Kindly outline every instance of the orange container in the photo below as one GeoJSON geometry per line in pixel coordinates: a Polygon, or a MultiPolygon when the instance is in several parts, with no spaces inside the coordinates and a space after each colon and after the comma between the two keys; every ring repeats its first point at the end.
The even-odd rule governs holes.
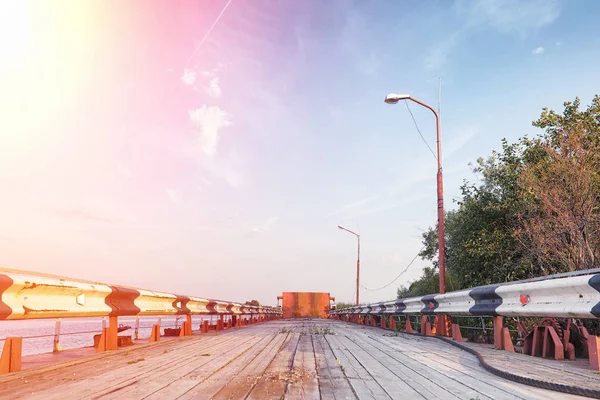
{"type": "Polygon", "coordinates": [[[283,318],[297,318],[304,317],[327,318],[329,317],[330,309],[330,301],[334,300],[329,293],[315,292],[284,292],[280,298],[282,299],[282,306],[283,318]]]}

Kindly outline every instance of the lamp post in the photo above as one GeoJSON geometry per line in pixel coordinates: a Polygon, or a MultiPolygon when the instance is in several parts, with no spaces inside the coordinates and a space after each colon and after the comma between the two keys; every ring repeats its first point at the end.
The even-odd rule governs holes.
{"type": "Polygon", "coordinates": [[[440,294],[446,293],[445,276],[445,256],[444,217],[443,194],[443,179],[441,159],[441,130],[439,116],[435,109],[428,105],[411,97],[409,94],[399,94],[391,93],[386,96],[385,101],[388,104],[395,104],[402,100],[410,100],[432,111],[436,119],[437,147],[437,200],[438,222],[438,236],[439,258],[439,274],[440,294]]]}
{"type": "Polygon", "coordinates": [[[356,304],[358,307],[359,303],[359,295],[360,273],[360,234],[358,234],[340,225],[338,225],[338,229],[344,230],[356,236],[358,241],[358,247],[357,266],[356,287],[356,304]]]}
{"type": "MultiPolygon", "coordinates": [[[[438,222],[438,236],[439,258],[439,274],[440,294],[446,293],[445,276],[445,256],[444,217],[443,194],[443,179],[441,159],[441,130],[439,116],[435,109],[428,105],[411,97],[409,94],[399,94],[391,93],[386,96],[385,101],[388,104],[395,104],[402,100],[410,100],[432,111],[436,119],[437,147],[437,200],[438,222]]],[[[438,323],[436,333],[440,335],[448,336],[449,332],[448,319],[446,315],[440,315],[439,318],[436,317],[438,323]]]]}

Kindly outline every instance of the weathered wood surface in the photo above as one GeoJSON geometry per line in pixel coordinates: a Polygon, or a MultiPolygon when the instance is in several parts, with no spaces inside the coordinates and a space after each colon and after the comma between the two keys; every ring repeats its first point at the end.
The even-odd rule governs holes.
{"type": "MultiPolygon", "coordinates": [[[[237,399],[539,399],[574,399],[581,398],[513,383],[483,371],[474,356],[436,339],[397,334],[377,328],[361,326],[338,321],[301,319],[276,321],[115,351],[49,366],[36,368],[0,377],[0,398],[13,399],[237,399]]],[[[488,350],[493,362],[515,372],[520,368],[530,376],[543,376],[547,373],[553,379],[567,379],[571,385],[576,383],[566,375],[564,367],[542,360],[520,360],[523,356],[488,350]]],[[[593,373],[579,370],[576,379],[586,379],[594,388],[593,373]]]]}

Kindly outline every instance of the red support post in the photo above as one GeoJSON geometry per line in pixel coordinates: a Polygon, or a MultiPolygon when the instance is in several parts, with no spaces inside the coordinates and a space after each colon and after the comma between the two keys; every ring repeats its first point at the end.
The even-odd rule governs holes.
{"type": "Polygon", "coordinates": [[[208,333],[208,328],[209,322],[208,320],[204,320],[201,326],[201,333],[208,333]]]}
{"type": "Polygon", "coordinates": [[[395,319],[394,320],[393,315],[390,315],[389,318],[388,325],[390,330],[396,331],[397,329],[397,327],[395,319]]]}
{"type": "Polygon", "coordinates": [[[592,370],[600,371],[600,336],[588,335],[587,339],[588,345],[588,354],[590,366],[592,370]]]}
{"type": "Polygon", "coordinates": [[[193,315],[189,314],[187,315],[186,316],[186,324],[187,322],[185,333],[186,336],[192,336],[192,316],[193,315]]]}
{"type": "Polygon", "coordinates": [[[502,342],[503,317],[501,316],[496,316],[493,321],[494,327],[494,345],[496,349],[503,349],[502,342]]]}
{"type": "Polygon", "coordinates": [[[161,329],[159,324],[154,324],[152,327],[152,329],[149,342],[156,342],[160,341],[161,333],[161,329]]]}
{"type": "Polygon", "coordinates": [[[421,317],[421,327],[420,332],[422,335],[426,335],[426,328],[428,323],[427,320],[427,316],[423,315],[421,317]]]}
{"type": "Polygon", "coordinates": [[[106,345],[106,350],[117,350],[118,346],[118,316],[109,316],[109,327],[107,328],[106,345]]]}
{"type": "Polygon", "coordinates": [[[21,370],[22,358],[22,337],[6,337],[2,353],[0,360],[0,374],[1,374],[19,371],[21,370]]]}
{"type": "Polygon", "coordinates": [[[406,318],[405,331],[408,333],[413,333],[413,330],[409,317],[406,318]]]}
{"type": "Polygon", "coordinates": [[[464,340],[461,333],[460,328],[458,324],[452,324],[452,339],[458,342],[463,342],[464,340]]]}
{"type": "Polygon", "coordinates": [[[507,327],[503,327],[502,332],[502,339],[503,349],[514,353],[515,352],[513,342],[512,344],[512,339],[510,335],[509,329],[507,327]]]}

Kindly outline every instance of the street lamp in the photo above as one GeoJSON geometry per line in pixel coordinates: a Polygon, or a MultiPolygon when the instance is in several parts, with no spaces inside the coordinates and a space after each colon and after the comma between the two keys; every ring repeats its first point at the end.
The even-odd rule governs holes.
{"type": "Polygon", "coordinates": [[[359,295],[360,273],[360,234],[358,234],[340,225],[338,225],[339,230],[344,230],[356,236],[358,241],[358,248],[357,267],[356,288],[356,304],[358,307],[359,303],[359,295]]]}
{"type": "Polygon", "coordinates": [[[439,268],[440,272],[439,284],[440,282],[440,294],[444,294],[446,292],[445,281],[445,258],[444,217],[443,194],[443,180],[441,158],[441,128],[438,113],[430,106],[413,98],[408,94],[399,94],[391,93],[386,96],[385,101],[388,104],[395,104],[402,100],[410,100],[432,111],[436,119],[437,143],[437,162],[438,166],[437,177],[437,191],[438,225],[439,268]]]}

